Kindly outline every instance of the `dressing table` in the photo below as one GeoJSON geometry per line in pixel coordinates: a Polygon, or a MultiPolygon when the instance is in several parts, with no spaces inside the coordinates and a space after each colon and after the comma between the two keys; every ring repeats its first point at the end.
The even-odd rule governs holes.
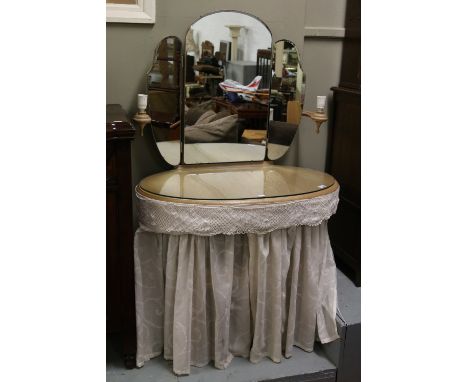
{"type": "MultiPolygon", "coordinates": [[[[276,165],[272,162],[286,153],[289,145],[272,141],[271,126],[284,127],[295,133],[299,122],[291,125],[281,114],[276,121],[273,115],[265,113],[261,125],[255,121],[256,129],[263,125],[266,140],[259,144],[245,144],[241,138],[244,130],[252,128],[247,120],[235,113],[219,111],[214,98],[196,105],[187,105],[185,88],[193,85],[180,75],[178,107],[170,105],[170,109],[185,111],[175,116],[180,127],[178,140],[161,133],[159,123],[140,128],[151,128],[158,150],[173,169],[145,177],[137,186],[139,224],[134,241],[137,332],[137,366],[142,367],[147,360],[160,355],[173,362],[173,372],[178,375],[189,375],[191,366],[204,366],[213,360],[215,368],[227,368],[235,355],[245,357],[256,363],[267,357],[276,363],[291,356],[293,345],[312,352],[316,340],[326,343],[338,338],[335,320],[336,310],[336,270],[327,230],[327,220],[337,211],[339,184],[331,175],[310,169],[276,165]]],[[[295,88],[292,97],[289,91],[287,102],[299,102],[304,91],[305,79],[299,59],[291,64],[282,53],[285,44],[293,46],[292,42],[281,40],[273,43],[268,27],[255,17],[239,12],[225,11],[204,16],[192,24],[187,35],[197,43],[209,40],[216,50],[221,41],[230,41],[228,23],[256,31],[256,39],[247,44],[247,35],[240,35],[235,44],[248,60],[256,61],[248,55],[267,49],[271,50],[271,57],[268,81],[284,82],[295,88]],[[286,65],[294,70],[294,75],[284,69],[286,65]]],[[[183,63],[199,61],[198,53],[192,51],[194,43],[183,45],[172,36],[158,46],[148,78],[149,116],[156,122],[151,106],[152,87],[162,77],[158,70],[158,57],[164,57],[165,66],[174,57],[184,57],[183,63]],[[185,46],[183,54],[176,49],[185,46]]],[[[256,104],[257,89],[245,91],[239,86],[242,101],[249,105],[256,104]]],[[[226,103],[234,95],[224,94],[226,103]]],[[[166,68],[166,73],[171,73],[175,66],[166,68]]],[[[173,80],[170,75],[165,81],[173,80]]]]}

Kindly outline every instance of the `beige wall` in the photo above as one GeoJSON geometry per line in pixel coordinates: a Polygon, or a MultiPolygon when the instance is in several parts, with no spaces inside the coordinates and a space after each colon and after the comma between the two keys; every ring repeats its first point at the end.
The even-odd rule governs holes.
{"type": "MultiPolygon", "coordinates": [[[[229,0],[200,0],[196,1],[172,0],[156,0],[156,21],[155,25],[107,23],[107,103],[120,103],[131,116],[136,112],[136,95],[140,92],[145,92],[145,73],[151,63],[154,48],[163,37],[176,34],[182,41],[190,24],[200,16],[216,10],[238,10],[250,13],[259,17],[270,27],[275,41],[284,37],[295,42],[301,54],[304,71],[307,76],[305,109],[310,110],[315,109],[316,95],[330,95],[330,87],[338,84],[341,58],[342,41],[339,37],[343,32],[345,8],[345,0],[229,0]]],[[[303,119],[298,133],[291,149],[286,158],[282,159],[282,163],[297,165],[323,170],[325,165],[327,125],[322,126],[320,136],[313,133],[313,124],[308,120],[303,119]]],[[[138,183],[140,179],[162,169],[155,154],[151,134],[145,134],[144,138],[137,135],[132,148],[132,167],[134,184],[138,183]]]]}
{"type": "MultiPolygon", "coordinates": [[[[321,95],[327,95],[328,115],[332,116],[331,87],[338,85],[341,65],[342,39],[338,36],[344,36],[344,27],[346,0],[306,0],[304,28],[303,34],[304,44],[302,58],[302,62],[306,76],[306,93],[304,110],[314,110],[316,106],[316,96],[321,95]]],[[[298,133],[286,157],[281,160],[282,164],[294,165],[321,170],[325,169],[327,135],[328,131],[328,122],[323,124],[318,135],[315,132],[315,124],[309,119],[303,118],[298,133]]]]}

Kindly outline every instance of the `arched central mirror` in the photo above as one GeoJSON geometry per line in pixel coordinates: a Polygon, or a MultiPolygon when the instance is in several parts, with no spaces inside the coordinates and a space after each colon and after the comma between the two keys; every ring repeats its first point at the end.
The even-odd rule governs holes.
{"type": "Polygon", "coordinates": [[[269,97],[272,68],[272,39],[271,32],[259,19],[239,12],[223,11],[204,16],[192,24],[187,33],[185,41],[185,76],[184,87],[183,150],[184,164],[231,162],[260,161],[265,160],[268,123],[270,116],[269,97]]]}

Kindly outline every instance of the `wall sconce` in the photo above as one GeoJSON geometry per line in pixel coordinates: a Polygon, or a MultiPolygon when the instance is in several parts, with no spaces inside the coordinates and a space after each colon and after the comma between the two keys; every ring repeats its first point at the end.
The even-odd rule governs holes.
{"type": "Polygon", "coordinates": [[[144,128],[147,124],[151,123],[151,117],[146,113],[147,101],[147,97],[149,97],[145,94],[138,94],[137,99],[137,106],[139,111],[134,115],[133,120],[139,125],[141,133],[141,136],[143,136],[144,130],[144,128]]]}
{"type": "Polygon", "coordinates": [[[317,99],[317,109],[315,112],[305,111],[302,112],[302,115],[310,118],[315,121],[316,127],[316,133],[319,134],[321,125],[328,120],[324,110],[325,110],[326,96],[318,96],[317,99]]]}

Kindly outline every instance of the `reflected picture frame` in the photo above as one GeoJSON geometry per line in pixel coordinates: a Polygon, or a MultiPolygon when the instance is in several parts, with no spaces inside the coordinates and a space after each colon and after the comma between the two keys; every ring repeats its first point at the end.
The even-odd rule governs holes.
{"type": "Polygon", "coordinates": [[[139,23],[154,24],[156,16],[156,0],[126,0],[114,1],[110,0],[106,2],[106,23],[139,23]]]}

